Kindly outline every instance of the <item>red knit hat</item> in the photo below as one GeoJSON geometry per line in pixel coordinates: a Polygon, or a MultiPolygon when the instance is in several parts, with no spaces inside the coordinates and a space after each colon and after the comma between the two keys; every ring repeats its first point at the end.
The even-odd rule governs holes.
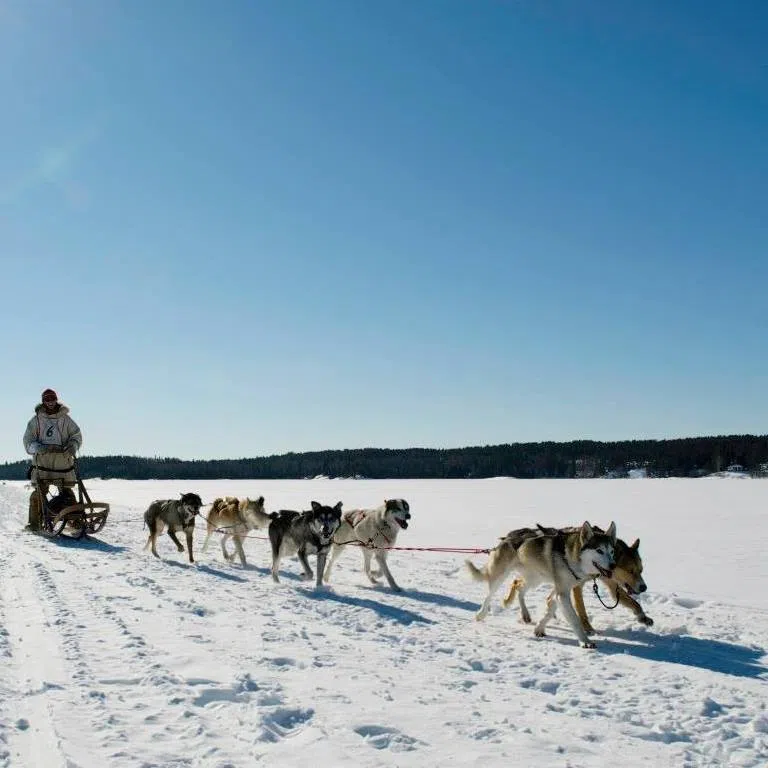
{"type": "Polygon", "coordinates": [[[48,400],[52,399],[58,401],[58,397],[56,392],[52,389],[48,388],[43,391],[41,398],[42,401],[48,400]]]}

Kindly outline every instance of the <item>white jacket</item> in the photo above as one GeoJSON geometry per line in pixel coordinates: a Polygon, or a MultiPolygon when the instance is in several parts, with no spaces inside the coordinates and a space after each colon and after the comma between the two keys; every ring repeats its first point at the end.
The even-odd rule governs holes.
{"type": "Polygon", "coordinates": [[[82,436],[80,428],[69,415],[69,408],[63,404],[59,404],[57,411],[51,415],[47,413],[41,402],[35,408],[35,416],[28,422],[23,439],[24,447],[27,453],[33,455],[44,452],[47,446],[71,447],[73,455],[80,450],[82,443],[82,436]]]}

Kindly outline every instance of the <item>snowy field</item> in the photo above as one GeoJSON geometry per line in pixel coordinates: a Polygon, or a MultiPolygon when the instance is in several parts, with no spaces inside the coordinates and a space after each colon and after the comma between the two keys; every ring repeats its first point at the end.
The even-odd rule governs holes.
{"type": "MultiPolygon", "coordinates": [[[[92,497],[112,503],[111,520],[95,539],[82,542],[51,540],[23,533],[28,492],[23,483],[0,483],[0,766],[109,768],[163,766],[509,766],[768,766],[768,481],[715,479],[532,481],[496,479],[471,481],[244,481],[162,482],[90,481],[92,497]],[[526,524],[617,523],[620,536],[629,542],[640,537],[649,592],[640,599],[656,625],[645,629],[623,608],[605,611],[587,589],[585,600],[598,634],[598,650],[582,650],[563,621],[552,622],[548,638],[537,640],[516,611],[496,609],[483,624],[473,620],[485,587],[467,578],[462,554],[397,551],[389,559],[403,594],[365,583],[358,550],[346,552],[337,563],[332,588],[318,592],[300,579],[297,559],[284,560],[281,585],[271,582],[267,541],[246,541],[247,567],[223,561],[217,537],[203,554],[201,529],[196,536],[197,563],[190,566],[165,535],[159,540],[160,561],[143,551],[142,513],[150,500],[195,490],[209,504],[217,495],[266,496],[267,509],[308,508],[310,499],[352,507],[379,505],[386,496],[407,498],[413,519],[397,543],[403,546],[491,547],[508,530],[526,524]]],[[[540,614],[546,589],[529,600],[534,617],[540,614]]]]}

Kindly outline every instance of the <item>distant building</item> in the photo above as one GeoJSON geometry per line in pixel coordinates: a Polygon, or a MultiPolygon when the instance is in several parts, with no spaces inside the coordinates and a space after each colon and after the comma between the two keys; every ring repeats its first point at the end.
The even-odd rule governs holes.
{"type": "Polygon", "coordinates": [[[726,471],[731,472],[744,472],[745,470],[744,466],[740,464],[736,463],[729,465],[726,470],[726,471]]]}
{"type": "Polygon", "coordinates": [[[598,469],[597,466],[597,461],[591,457],[584,457],[575,460],[575,472],[574,476],[577,478],[593,478],[597,476],[598,469]]]}

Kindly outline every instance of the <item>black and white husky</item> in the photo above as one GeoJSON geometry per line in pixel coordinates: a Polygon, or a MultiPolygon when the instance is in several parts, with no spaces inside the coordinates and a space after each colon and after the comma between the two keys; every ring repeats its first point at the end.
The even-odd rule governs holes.
{"type": "Polygon", "coordinates": [[[334,507],[327,506],[312,500],[311,510],[299,512],[291,510],[283,510],[271,514],[272,519],[268,531],[272,549],[272,577],[275,582],[279,582],[278,574],[281,557],[297,554],[304,572],[302,578],[309,579],[314,575],[306,557],[311,554],[317,554],[316,586],[321,588],[327,555],[331,547],[333,537],[341,522],[342,502],[338,502],[334,507]]]}
{"type": "Polygon", "coordinates": [[[184,548],[176,536],[177,531],[183,531],[186,539],[189,561],[194,563],[193,550],[193,537],[195,518],[199,513],[203,502],[197,493],[183,493],[180,499],[160,500],[153,501],[145,512],[144,521],[149,529],[149,535],[145,548],[151,547],[152,555],[159,557],[156,548],[156,540],[165,528],[179,551],[183,552],[184,548]]]}

